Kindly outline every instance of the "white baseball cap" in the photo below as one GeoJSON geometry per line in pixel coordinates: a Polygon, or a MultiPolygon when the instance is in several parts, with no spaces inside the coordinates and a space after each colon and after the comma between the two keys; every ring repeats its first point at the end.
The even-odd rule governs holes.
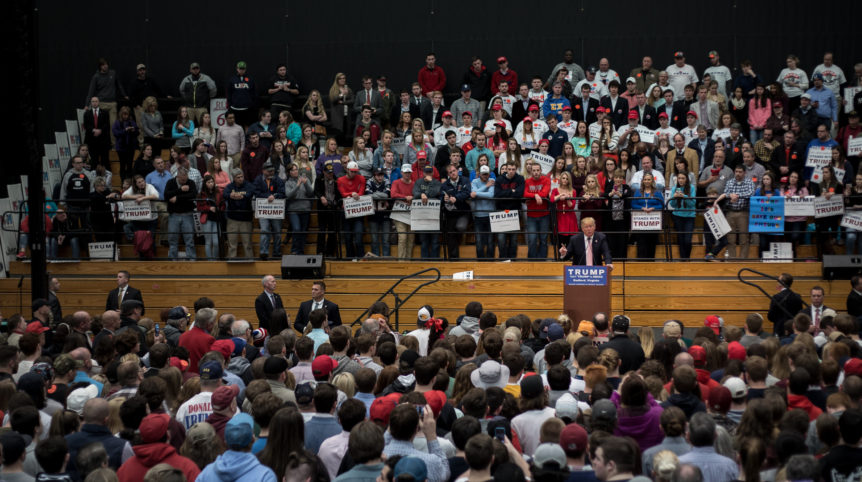
{"type": "Polygon", "coordinates": [[[489,166],[485,165],[484,165],[479,168],[480,175],[482,173],[490,173],[490,169],[489,166]]]}

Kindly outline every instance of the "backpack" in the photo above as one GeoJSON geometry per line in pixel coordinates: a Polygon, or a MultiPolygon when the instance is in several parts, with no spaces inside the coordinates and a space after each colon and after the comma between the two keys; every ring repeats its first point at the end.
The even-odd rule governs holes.
{"type": "Polygon", "coordinates": [[[154,247],[152,231],[146,230],[139,230],[134,232],[134,248],[136,253],[143,259],[152,259],[154,256],[154,247]]]}

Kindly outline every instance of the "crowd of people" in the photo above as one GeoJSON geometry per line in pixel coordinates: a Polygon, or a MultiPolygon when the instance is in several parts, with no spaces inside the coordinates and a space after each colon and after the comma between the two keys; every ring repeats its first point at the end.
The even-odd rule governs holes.
{"type": "Polygon", "coordinates": [[[715,50],[708,53],[709,66],[699,75],[682,52],[674,52],[673,63],[660,72],[648,56],[626,76],[615,71],[605,57],[595,67],[581,68],[569,50],[548,76],[519,77],[504,55],[496,59],[499,70],[492,72],[476,57],[461,79],[458,98],[444,103],[447,76],[431,52],[413,84],[396,92],[387,87],[387,76],[364,76],[354,92],[343,73],[337,73],[329,91],[303,90],[285,65],[278,65],[269,82],[255,82],[243,60],[223,88],[228,103],[223,122],[214,122],[207,108],[220,89],[195,61],[178,88],[181,105],[172,124],[166,124],[157,102],[166,94],[141,63],[131,84],[125,87],[104,58],[91,80],[83,126],[84,142],[52,196],[61,203],[48,224],[51,257],[66,245],[77,259],[82,242],[118,240],[122,232],[144,258],[152,255],[152,245],[169,244],[168,258],[178,259],[181,236],[186,246],[185,259],[194,259],[196,236],[203,242],[207,259],[253,257],[252,232],[260,232],[259,258],[277,257],[288,242],[292,255],[305,252],[309,233],[316,235],[317,252],[339,257],[390,256],[396,244],[398,258],[412,258],[415,243],[421,245],[421,258],[457,258],[469,235],[479,258],[515,258],[519,242],[527,243],[529,258],[548,259],[548,244],[564,245],[586,213],[611,237],[614,257],[626,258],[629,243],[638,244],[637,258],[654,259],[657,231],[631,231],[632,213],[663,211],[665,231],[676,235],[680,258],[690,258],[696,221],[707,207],[721,207],[733,231],[717,239],[704,227],[706,259],[713,259],[727,246],[731,258],[747,258],[750,244],[765,252],[772,241],[792,242],[794,249],[814,232],[818,255],[833,253],[836,240],[851,254],[862,252],[862,240],[855,229],[840,227],[841,215],[823,217],[789,216],[783,232],[759,236],[748,231],[749,201],[752,196],[843,196],[847,211],[862,208],[862,173],[858,172],[859,155],[849,144],[861,134],[862,89],[847,99],[841,89],[862,87],[862,63],[848,79],[828,51],[809,75],[792,54],[774,82],[760,76],[745,59],[734,76],[715,50]],[[440,201],[438,229],[412,229],[404,215],[418,202],[440,201]],[[342,204],[367,196],[374,209],[359,217],[347,217],[342,204]],[[490,213],[519,210],[518,227],[497,225],[490,213]],[[123,211],[148,205],[151,218],[125,221],[123,211]],[[277,218],[257,216],[259,207],[280,206],[277,218]],[[116,149],[121,171],[112,175],[108,152],[116,149]],[[118,174],[122,189],[113,190],[111,177],[118,174]],[[828,149],[826,158],[808,153],[828,149]],[[370,250],[366,250],[364,233],[370,233],[370,250]]]}
{"type": "Polygon", "coordinates": [[[597,313],[589,320],[573,320],[566,316],[533,320],[522,314],[503,320],[473,300],[454,321],[435,316],[433,305],[422,305],[410,327],[400,333],[389,324],[390,310],[384,302],[375,302],[357,329],[342,323],[337,304],[327,297],[325,282],[314,281],[310,299],[296,307],[284,307],[272,275],[262,278],[263,291],[255,302],[258,326],[220,311],[212,299],[199,297],[191,310],[182,305],[147,314],[142,292],[131,286],[129,273],[121,270],[101,316],[82,311],[63,316],[59,279],[51,278],[49,298],[33,300],[31,316],[0,317],[0,402],[2,462],[0,480],[73,482],[314,481],[436,482],[533,481],[850,481],[862,474],[862,342],[859,337],[862,276],[854,277],[845,313],[823,305],[823,288],[812,287],[808,307],[793,289],[793,277],[783,273],[767,319],[773,326],[770,334],[760,313],[750,313],[741,326],[731,326],[714,314],[702,322],[669,320],[660,328],[634,327],[628,316],[597,313]],[[293,323],[285,310],[298,310],[293,323]]]}

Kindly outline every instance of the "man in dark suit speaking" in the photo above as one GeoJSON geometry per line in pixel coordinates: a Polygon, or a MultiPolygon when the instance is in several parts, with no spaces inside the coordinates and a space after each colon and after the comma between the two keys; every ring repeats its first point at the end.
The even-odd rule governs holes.
{"type": "Polygon", "coordinates": [[[571,237],[567,246],[561,246],[559,252],[563,261],[567,260],[571,258],[574,265],[598,266],[603,264],[612,270],[613,266],[611,254],[606,236],[604,234],[596,232],[596,227],[595,220],[590,217],[585,217],[581,223],[581,233],[571,237]]]}
{"type": "Polygon", "coordinates": [[[132,300],[137,300],[141,302],[142,306],[142,316],[144,313],[142,293],[139,290],[129,286],[130,272],[123,270],[118,272],[117,277],[117,288],[110,291],[107,298],[105,311],[120,310],[123,301],[132,300]]]}
{"type": "Polygon", "coordinates": [[[312,286],[312,299],[301,303],[295,320],[294,327],[297,331],[303,332],[308,323],[309,315],[312,311],[319,309],[325,309],[329,327],[331,328],[342,324],[338,305],[330,301],[325,299],[325,283],[322,281],[315,281],[312,286]]]}
{"type": "MultiPolygon", "coordinates": [[[[262,283],[264,290],[255,300],[255,309],[260,327],[270,331],[273,327],[271,325],[271,315],[274,310],[284,308],[281,298],[275,291],[277,285],[276,280],[273,275],[267,275],[262,278],[262,283]]],[[[278,332],[273,333],[278,335],[278,332]]]]}

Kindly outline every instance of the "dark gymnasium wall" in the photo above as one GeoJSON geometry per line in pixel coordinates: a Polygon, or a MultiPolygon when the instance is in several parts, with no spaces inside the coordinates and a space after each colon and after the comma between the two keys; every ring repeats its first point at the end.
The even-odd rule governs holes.
{"type": "Polygon", "coordinates": [[[490,70],[496,70],[495,58],[505,54],[522,81],[537,73],[547,77],[566,47],[574,49],[576,62],[584,67],[598,64],[599,57],[608,57],[612,66],[623,78],[649,54],[659,70],[671,63],[673,51],[682,50],[699,74],[708,66],[707,53],[714,48],[736,75],[741,59],[753,60],[755,71],[771,82],[784,66],[787,53],[799,55],[802,68],[810,73],[827,49],[835,52],[835,61],[851,77],[854,63],[862,61],[862,34],[857,30],[862,13],[862,2],[828,0],[816,2],[768,2],[735,0],[650,2],[542,2],[554,6],[544,9],[532,2],[462,2],[431,0],[408,2],[361,2],[334,0],[319,2],[245,2],[214,0],[204,2],[143,0],[134,2],[91,0],[84,2],[39,1],[39,62],[42,112],[39,132],[53,136],[84,102],[88,83],[99,57],[106,57],[125,84],[135,76],[135,64],[146,63],[152,76],[173,96],[191,61],[198,61],[222,91],[236,61],[245,59],[259,86],[272,75],[276,64],[285,61],[306,95],[311,87],[327,92],[336,72],[346,72],[349,84],[356,89],[363,74],[387,74],[390,88],[398,90],[414,81],[427,51],[435,51],[449,79],[447,90],[453,94],[473,55],[481,56],[490,70]]]}

